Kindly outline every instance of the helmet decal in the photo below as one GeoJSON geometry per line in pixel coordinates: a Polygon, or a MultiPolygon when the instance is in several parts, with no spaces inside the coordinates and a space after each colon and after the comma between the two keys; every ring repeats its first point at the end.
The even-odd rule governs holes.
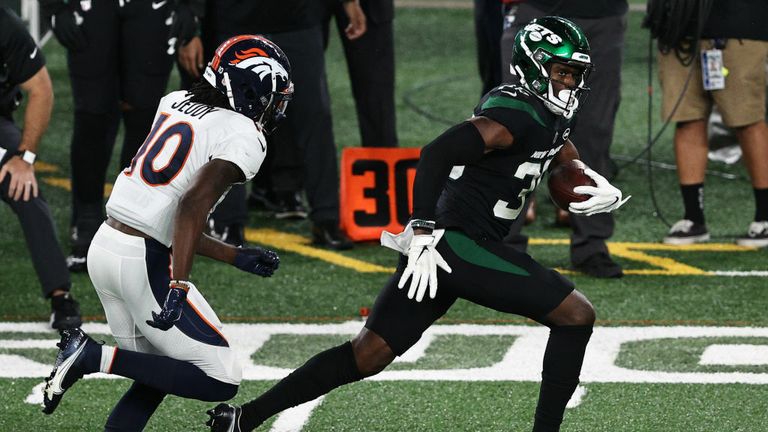
{"type": "Polygon", "coordinates": [[[240,35],[228,39],[217,48],[214,56],[203,74],[205,80],[224,94],[233,110],[248,117],[258,124],[267,133],[271,132],[278,121],[285,117],[284,113],[293,92],[293,85],[290,78],[291,68],[287,57],[277,45],[265,38],[255,35],[240,35]]]}
{"type": "Polygon", "coordinates": [[[248,69],[257,74],[262,81],[271,74],[273,74],[286,80],[289,80],[288,73],[280,63],[272,58],[252,56],[252,57],[242,60],[238,60],[236,64],[238,68],[244,69],[248,69]]]}
{"type": "Polygon", "coordinates": [[[554,45],[558,45],[562,43],[562,38],[550,30],[545,27],[534,22],[527,24],[524,30],[530,31],[529,38],[537,43],[543,39],[545,39],[550,43],[554,45]]]}
{"type": "Polygon", "coordinates": [[[270,56],[263,50],[259,48],[251,48],[251,49],[240,51],[235,53],[236,59],[229,62],[232,64],[237,64],[243,60],[254,57],[259,56],[266,57],[270,56]]]}

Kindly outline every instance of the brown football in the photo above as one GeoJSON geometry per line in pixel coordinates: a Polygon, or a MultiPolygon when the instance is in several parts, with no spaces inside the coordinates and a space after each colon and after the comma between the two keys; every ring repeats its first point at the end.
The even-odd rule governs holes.
{"type": "Polygon", "coordinates": [[[590,195],[578,194],[573,191],[574,187],[583,185],[588,186],[596,186],[596,184],[590,177],[585,174],[586,165],[581,160],[572,160],[558,164],[550,173],[548,181],[549,192],[551,199],[559,208],[567,211],[570,203],[584,201],[590,198],[590,195]]]}

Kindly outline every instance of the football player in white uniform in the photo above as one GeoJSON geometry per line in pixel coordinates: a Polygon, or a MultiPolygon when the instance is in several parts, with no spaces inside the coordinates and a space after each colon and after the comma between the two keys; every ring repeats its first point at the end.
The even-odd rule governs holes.
{"type": "Polygon", "coordinates": [[[152,129],[129,166],[118,176],[106,208],[108,217],[96,233],[89,251],[88,271],[103,306],[118,347],[110,347],[97,343],[80,329],[63,331],[56,363],[44,391],[44,413],[53,413],[65,392],[86,373],[103,372],[131,378],[135,382],[112,411],[105,430],[141,430],[166,394],[208,401],[228,400],[236,394],[242,373],[223,331],[221,322],[189,278],[195,253],[234,265],[245,271],[268,277],[278,268],[279,258],[274,252],[259,248],[236,248],[202,233],[209,212],[233,184],[249,181],[258,171],[265,157],[266,147],[264,134],[273,131],[293,93],[289,61],[277,45],[259,36],[243,35],[226,40],[216,51],[200,82],[189,91],[171,92],[160,101],[152,129]]]}

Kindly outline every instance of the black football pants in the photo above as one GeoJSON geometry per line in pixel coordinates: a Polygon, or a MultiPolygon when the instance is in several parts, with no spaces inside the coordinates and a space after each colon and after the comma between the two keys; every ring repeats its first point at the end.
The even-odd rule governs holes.
{"type": "Polygon", "coordinates": [[[528,255],[500,242],[488,240],[474,240],[458,230],[447,230],[436,248],[451,268],[451,273],[438,269],[438,288],[436,297],[432,300],[427,293],[420,303],[407,297],[410,279],[402,290],[397,286],[408,259],[401,255],[397,270],[379,293],[365,326],[383,338],[396,355],[401,355],[420,339],[423,332],[448,311],[458,297],[501,312],[517,314],[540,322],[545,321],[545,316],[557,307],[574,289],[574,284],[555,271],[544,267],[528,255]]]}
{"type": "MultiPolygon", "coordinates": [[[[47,203],[41,193],[27,201],[20,200],[14,201],[8,195],[10,175],[0,185],[0,197],[13,211],[17,216],[22,228],[35,271],[41,284],[43,297],[50,297],[52,292],[57,289],[70,290],[70,276],[61,250],[58,241],[54,223],[47,203]]],[[[9,150],[16,150],[21,140],[21,134],[19,130],[10,119],[0,116],[0,147],[9,150]]],[[[7,250],[3,253],[14,253],[7,250]]]]}
{"type": "Polygon", "coordinates": [[[83,18],[81,28],[87,40],[87,47],[81,51],[69,51],[67,57],[74,102],[74,126],[71,148],[72,190],[72,225],[78,232],[72,247],[84,251],[103,220],[104,185],[121,117],[124,121],[124,139],[120,160],[120,167],[126,166],[139,148],[151,127],[158,101],[165,93],[175,53],[168,43],[169,33],[168,19],[172,2],[100,0],[74,3],[83,18]]]}

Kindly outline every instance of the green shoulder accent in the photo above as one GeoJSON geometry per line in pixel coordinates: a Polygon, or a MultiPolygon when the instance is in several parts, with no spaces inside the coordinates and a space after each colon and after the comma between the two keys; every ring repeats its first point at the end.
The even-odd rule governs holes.
{"type": "Polygon", "coordinates": [[[524,276],[531,276],[526,270],[507,261],[481,247],[471,239],[461,232],[453,230],[445,231],[444,236],[449,246],[457,256],[468,263],[482,267],[504,272],[524,276]]]}
{"type": "Polygon", "coordinates": [[[499,108],[497,107],[514,109],[526,112],[538,123],[543,127],[547,127],[546,123],[541,117],[534,107],[527,103],[527,102],[502,96],[491,96],[485,101],[481,107],[482,110],[493,108],[499,108]]]}

